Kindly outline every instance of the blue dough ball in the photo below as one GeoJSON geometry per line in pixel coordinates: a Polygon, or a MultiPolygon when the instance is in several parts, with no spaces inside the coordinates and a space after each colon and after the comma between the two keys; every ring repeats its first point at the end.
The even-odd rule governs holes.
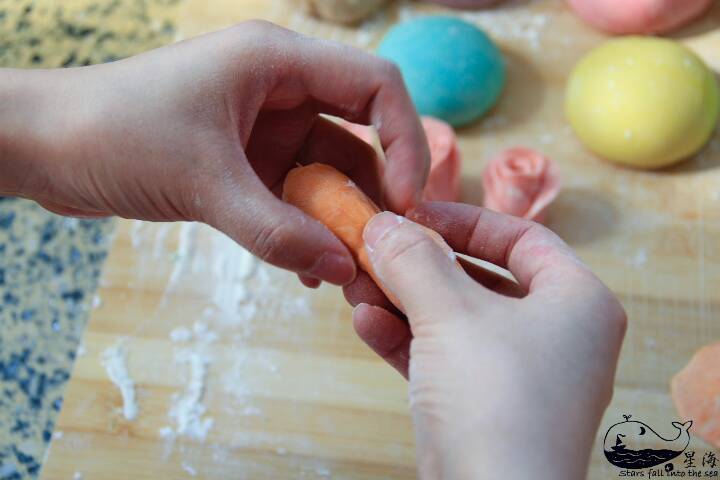
{"type": "Polygon", "coordinates": [[[505,83],[505,69],[501,53],[485,33],[473,25],[457,18],[432,15],[397,25],[388,32],[378,49],[379,55],[395,63],[399,67],[416,108],[421,115],[429,115],[442,119],[456,127],[468,124],[486,113],[497,101],[505,83]]]}

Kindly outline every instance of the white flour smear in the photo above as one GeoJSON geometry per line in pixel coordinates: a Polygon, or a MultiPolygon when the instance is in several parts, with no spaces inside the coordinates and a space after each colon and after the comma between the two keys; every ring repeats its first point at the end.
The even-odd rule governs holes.
{"type": "Polygon", "coordinates": [[[123,402],[122,412],[126,420],[134,420],[138,414],[138,407],[135,392],[135,385],[133,380],[129,375],[126,364],[126,354],[123,343],[119,343],[105,350],[102,356],[102,363],[106,370],[109,378],[119,388],[123,402]]]}
{"type": "MultiPolygon", "coordinates": [[[[159,429],[159,435],[165,442],[165,461],[172,457],[189,476],[202,475],[202,465],[209,460],[200,458],[196,444],[207,443],[214,448],[212,433],[219,417],[264,417],[264,412],[247,394],[247,380],[240,375],[240,366],[251,360],[261,368],[264,374],[276,375],[278,368],[273,357],[248,359],[247,343],[258,325],[267,330],[270,319],[272,329],[282,336],[292,335],[291,327],[300,318],[311,316],[311,308],[308,299],[297,286],[295,275],[265,264],[229,238],[200,224],[194,223],[161,227],[144,226],[134,223],[131,232],[133,246],[139,251],[141,268],[138,272],[153,275],[152,267],[171,258],[170,271],[165,270],[168,280],[152,321],[169,322],[168,337],[174,344],[173,355],[166,360],[179,372],[178,386],[167,407],[167,423],[159,429]],[[211,408],[214,389],[232,399],[229,405],[211,408]],[[198,296],[197,300],[178,316],[175,309],[187,294],[198,296]]],[[[319,464],[317,475],[323,476],[330,470],[319,464]]]]}
{"type": "Polygon", "coordinates": [[[206,324],[195,322],[192,332],[188,329],[175,329],[170,334],[170,338],[175,342],[189,343],[191,344],[176,351],[174,360],[176,364],[187,369],[187,375],[184,390],[173,395],[168,415],[171,424],[161,428],[160,433],[163,438],[172,442],[178,437],[184,437],[204,442],[214,423],[213,418],[205,415],[207,409],[203,402],[206,388],[206,382],[209,366],[213,360],[208,348],[217,340],[217,334],[209,330],[206,324]]]}

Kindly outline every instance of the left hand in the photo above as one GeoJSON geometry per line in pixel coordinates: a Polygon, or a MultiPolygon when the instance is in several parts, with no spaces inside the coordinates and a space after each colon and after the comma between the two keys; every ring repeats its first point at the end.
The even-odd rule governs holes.
{"type": "Polygon", "coordinates": [[[48,209],[61,214],[92,217],[110,215],[156,221],[197,220],[216,227],[266,261],[301,274],[308,285],[315,286],[320,279],[343,285],[355,278],[355,264],[347,248],[320,223],[277,198],[286,172],[298,163],[319,162],[331,164],[357,181],[377,201],[384,200],[389,208],[402,213],[419,199],[429,164],[429,154],[423,130],[397,68],[386,60],[340,44],[309,38],[266,22],[252,21],[117,62],[89,67],[40,71],[0,70],[0,192],[32,198],[48,209]],[[377,127],[388,161],[382,189],[374,154],[369,146],[318,114],[328,113],[377,127]]]}

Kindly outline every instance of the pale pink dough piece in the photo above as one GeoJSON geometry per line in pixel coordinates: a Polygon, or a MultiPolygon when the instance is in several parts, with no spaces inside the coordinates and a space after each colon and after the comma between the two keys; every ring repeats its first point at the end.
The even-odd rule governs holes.
{"type": "Polygon", "coordinates": [[[340,120],[339,124],[344,128],[358,137],[370,145],[374,145],[374,136],[372,130],[369,126],[358,124],[352,123],[344,120],[340,120]]]}
{"type": "Polygon", "coordinates": [[[647,34],[668,32],[676,29],[688,23],[702,14],[709,8],[714,0],[567,0],[570,5],[578,16],[588,23],[605,32],[616,34],[647,34]]]}
{"type": "Polygon", "coordinates": [[[484,206],[495,211],[540,222],[544,221],[546,209],[559,193],[560,189],[559,173],[555,164],[548,158],[535,151],[525,148],[513,148],[503,152],[490,161],[483,174],[484,206]]]}
{"type": "Polygon", "coordinates": [[[431,156],[431,165],[428,179],[424,192],[423,200],[434,201],[443,201],[454,202],[459,200],[460,196],[461,157],[457,144],[457,138],[452,127],[444,121],[430,117],[422,117],[422,123],[429,145],[431,156]]]}
{"type": "MultiPolygon", "coordinates": [[[[461,156],[457,144],[457,138],[453,129],[450,125],[440,120],[430,117],[421,117],[422,123],[429,145],[431,156],[431,165],[428,179],[423,195],[423,200],[436,201],[458,201],[460,197],[461,156]]],[[[341,125],[354,134],[368,143],[373,145],[373,135],[370,127],[342,121],[341,125]]]]}

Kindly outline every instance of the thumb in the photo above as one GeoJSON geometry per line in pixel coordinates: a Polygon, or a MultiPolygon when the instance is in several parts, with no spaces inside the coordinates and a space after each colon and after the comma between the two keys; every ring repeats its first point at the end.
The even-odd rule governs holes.
{"type": "Polygon", "coordinates": [[[366,248],[376,278],[382,286],[396,297],[411,322],[415,316],[437,318],[440,313],[444,317],[447,312],[448,305],[457,304],[457,292],[468,288],[468,278],[457,264],[453,252],[440,236],[425,228],[391,212],[384,212],[373,217],[366,227],[364,233],[366,248]]]}

